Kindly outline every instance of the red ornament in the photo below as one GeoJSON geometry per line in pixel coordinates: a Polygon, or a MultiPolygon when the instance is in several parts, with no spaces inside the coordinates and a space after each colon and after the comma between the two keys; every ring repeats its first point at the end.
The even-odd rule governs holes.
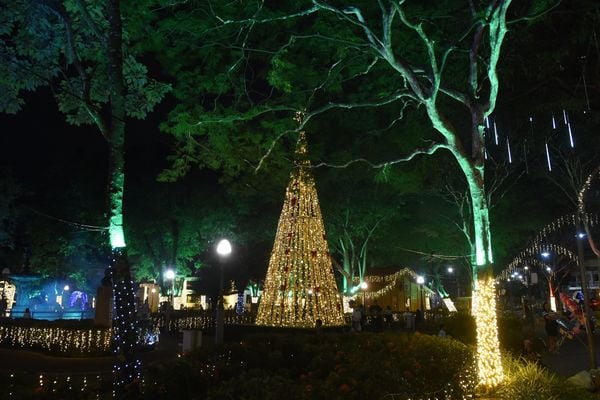
{"type": "Polygon", "coordinates": [[[294,206],[295,206],[297,202],[297,198],[295,197],[294,196],[291,200],[291,205],[294,206]]]}
{"type": "Polygon", "coordinates": [[[320,287],[315,287],[315,293],[319,293],[320,291],[320,287]]]}
{"type": "Polygon", "coordinates": [[[289,255],[290,254],[290,250],[291,249],[287,248],[285,250],[285,255],[289,255]]]}
{"type": "Polygon", "coordinates": [[[314,250],[310,252],[311,256],[311,257],[315,258],[317,256],[317,252],[318,251],[314,250]]]}
{"type": "Polygon", "coordinates": [[[285,291],[286,287],[285,283],[284,285],[281,285],[280,288],[281,291],[285,291]]]}

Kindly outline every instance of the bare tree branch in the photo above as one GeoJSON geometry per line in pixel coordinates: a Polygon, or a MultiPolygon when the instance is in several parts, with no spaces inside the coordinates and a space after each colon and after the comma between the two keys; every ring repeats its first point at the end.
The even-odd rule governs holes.
{"type": "Polygon", "coordinates": [[[353,164],[360,163],[364,163],[368,165],[372,168],[377,169],[391,166],[400,163],[409,161],[419,155],[430,155],[434,153],[440,149],[448,149],[447,145],[439,143],[434,143],[428,147],[414,150],[412,153],[405,157],[399,158],[389,161],[381,163],[374,163],[368,160],[363,158],[359,158],[351,160],[343,164],[331,164],[323,162],[314,165],[313,168],[325,167],[336,168],[346,168],[353,164]]]}

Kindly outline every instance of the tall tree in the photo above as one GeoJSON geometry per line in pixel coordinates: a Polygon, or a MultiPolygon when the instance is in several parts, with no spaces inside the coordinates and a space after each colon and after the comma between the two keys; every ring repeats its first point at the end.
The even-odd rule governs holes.
{"type": "MultiPolygon", "coordinates": [[[[5,94],[0,101],[0,111],[11,113],[18,112],[23,103],[22,93],[46,85],[52,85],[60,109],[72,124],[94,124],[105,140],[108,150],[107,192],[108,200],[108,235],[112,254],[111,271],[115,301],[114,328],[115,355],[119,357],[117,362],[115,380],[117,394],[121,395],[140,376],[139,363],[135,355],[135,331],[133,289],[125,251],[126,243],[123,228],[124,158],[125,125],[127,116],[144,118],[162,98],[169,87],[148,78],[146,67],[138,62],[124,40],[121,5],[118,0],[108,0],[97,2],[43,0],[38,2],[18,1],[7,3],[0,13],[0,86],[5,94]]],[[[131,10],[135,11],[136,4],[130,3],[131,10]]]]}
{"type": "MultiPolygon", "coordinates": [[[[308,5],[303,2],[286,2],[270,8],[262,2],[247,2],[232,11],[217,7],[201,10],[209,22],[198,29],[211,44],[224,39],[232,52],[216,61],[229,65],[220,73],[220,84],[206,104],[216,112],[209,117],[196,114],[197,109],[181,106],[169,129],[182,137],[191,132],[202,138],[202,144],[193,144],[187,139],[180,153],[189,154],[192,147],[216,148],[228,143],[230,149],[240,150],[240,144],[266,148],[265,156],[272,153],[290,125],[274,124],[275,116],[289,111],[306,110],[305,126],[332,109],[347,110],[357,114],[365,108],[384,110],[378,118],[390,131],[403,116],[409,104],[425,114],[430,128],[398,136],[397,148],[402,155],[384,154],[376,161],[368,162],[371,166],[385,168],[442,150],[447,151],[455,162],[468,187],[472,220],[473,271],[477,274],[475,293],[477,308],[479,378],[482,387],[493,387],[502,380],[493,301],[493,260],[489,210],[485,181],[485,121],[495,110],[499,88],[499,65],[507,30],[510,0],[469,1],[462,5],[444,1],[435,8],[421,2],[401,1],[383,1],[359,7],[342,2],[314,0],[308,5]],[[237,128],[236,123],[262,117],[264,132],[234,136],[225,140],[223,133],[237,128]],[[235,107],[224,106],[217,100],[226,96],[235,107]],[[256,59],[266,53],[270,68],[256,59]],[[268,25],[268,35],[259,29],[268,25]],[[234,90],[238,82],[242,89],[234,90]]],[[[513,12],[518,19],[530,20],[547,11],[549,2],[538,1],[513,12]]],[[[365,160],[364,156],[336,164],[342,166],[365,160]]],[[[264,166],[264,156],[256,160],[257,170],[264,166]]],[[[322,164],[332,166],[337,163],[328,161],[322,164]]],[[[203,69],[215,66],[204,64],[203,69]]]]}

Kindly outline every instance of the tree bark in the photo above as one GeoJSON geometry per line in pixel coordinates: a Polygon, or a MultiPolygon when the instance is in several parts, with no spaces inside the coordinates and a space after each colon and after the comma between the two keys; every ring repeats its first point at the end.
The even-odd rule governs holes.
{"type": "Polygon", "coordinates": [[[112,251],[111,270],[114,301],[113,334],[113,353],[116,358],[114,373],[114,388],[116,397],[120,398],[138,393],[141,374],[141,364],[137,356],[137,335],[134,296],[129,263],[125,249],[125,237],[123,229],[124,158],[125,120],[125,94],[123,74],[122,43],[122,24],[119,0],[107,0],[108,40],[108,72],[110,89],[109,144],[109,201],[110,205],[109,232],[112,251]]]}

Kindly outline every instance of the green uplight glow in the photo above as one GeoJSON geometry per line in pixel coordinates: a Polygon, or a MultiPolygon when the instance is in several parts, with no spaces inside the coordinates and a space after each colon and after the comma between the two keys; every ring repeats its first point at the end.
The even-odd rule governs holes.
{"type": "Polygon", "coordinates": [[[118,225],[114,224],[114,220],[111,219],[109,228],[110,242],[112,248],[122,248],[126,247],[125,238],[122,223],[118,225]]]}

